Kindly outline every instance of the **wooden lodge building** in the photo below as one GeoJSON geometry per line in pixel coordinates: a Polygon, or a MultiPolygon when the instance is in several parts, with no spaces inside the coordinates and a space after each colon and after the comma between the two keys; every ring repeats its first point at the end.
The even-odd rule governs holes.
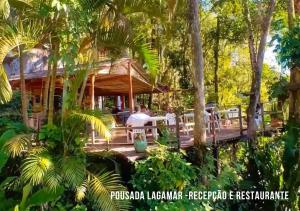
{"type": "MultiPolygon", "coordinates": [[[[93,71],[89,75],[85,92],[84,103],[88,105],[91,103],[91,99],[94,97],[96,103],[99,108],[103,108],[103,96],[115,96],[115,106],[121,111],[127,110],[132,111],[135,103],[135,97],[139,94],[149,94],[155,92],[162,92],[159,88],[155,87],[150,83],[150,79],[145,70],[136,61],[129,58],[122,58],[112,62],[111,59],[102,56],[101,61],[96,64],[93,71]]],[[[43,107],[42,104],[44,89],[48,72],[48,52],[40,49],[33,49],[25,55],[24,73],[25,73],[26,87],[32,106],[33,113],[41,112],[43,107]]],[[[16,90],[20,88],[19,62],[19,58],[10,57],[8,56],[5,60],[4,66],[6,70],[9,80],[13,89],[16,90]]],[[[58,66],[55,93],[55,100],[58,101],[62,94],[63,84],[63,68],[60,62],[58,66]]]]}

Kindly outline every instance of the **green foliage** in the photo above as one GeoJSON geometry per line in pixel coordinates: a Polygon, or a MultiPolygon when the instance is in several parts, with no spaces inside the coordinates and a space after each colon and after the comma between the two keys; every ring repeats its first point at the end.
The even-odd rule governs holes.
{"type": "Polygon", "coordinates": [[[275,51],[279,54],[278,55],[280,61],[285,67],[289,67],[300,66],[300,34],[300,26],[299,21],[295,21],[295,25],[292,29],[288,30],[286,28],[284,29],[281,28],[281,31],[280,31],[274,35],[273,40],[276,40],[278,44],[277,43],[275,51]]]}
{"type": "Polygon", "coordinates": [[[8,118],[11,120],[21,120],[21,110],[20,112],[21,104],[21,93],[17,91],[14,91],[12,97],[12,99],[8,102],[4,104],[0,104],[0,111],[1,109],[0,119],[2,122],[2,118],[8,118]]]}
{"type": "Polygon", "coordinates": [[[30,198],[28,198],[26,203],[27,207],[38,206],[46,203],[49,202],[56,200],[59,196],[63,194],[64,189],[61,187],[54,191],[46,188],[41,189],[31,195],[30,198]]]}
{"type": "Polygon", "coordinates": [[[259,149],[257,153],[255,155],[255,161],[261,174],[263,179],[260,182],[262,186],[266,188],[266,190],[281,190],[283,186],[283,169],[282,162],[283,148],[283,144],[281,139],[277,139],[273,140],[269,138],[261,138],[259,141],[259,149]]]}
{"type": "Polygon", "coordinates": [[[162,135],[158,138],[157,142],[162,145],[167,146],[171,148],[177,148],[178,146],[178,142],[176,136],[173,131],[172,131],[168,128],[164,127],[160,127],[160,128],[162,135]]]}
{"type": "Polygon", "coordinates": [[[151,151],[149,156],[146,160],[137,162],[136,167],[136,172],[132,180],[133,187],[137,190],[145,191],[172,190],[182,190],[190,184],[195,177],[195,171],[193,167],[183,159],[182,154],[174,152],[169,152],[165,146],[160,146],[159,148],[151,151]]]}
{"type": "Polygon", "coordinates": [[[44,125],[40,130],[38,135],[38,139],[41,141],[46,142],[46,143],[50,148],[54,148],[61,143],[58,142],[61,142],[62,138],[61,130],[56,126],[54,125],[44,125]]]}
{"type": "Polygon", "coordinates": [[[287,99],[288,99],[288,78],[286,77],[281,77],[278,81],[272,84],[270,88],[270,97],[273,98],[279,98],[277,99],[283,101],[287,99]]]}
{"type": "Polygon", "coordinates": [[[282,158],[282,165],[284,170],[283,175],[284,188],[288,190],[289,190],[289,206],[293,208],[295,210],[299,209],[300,195],[299,197],[300,179],[300,143],[300,135],[299,124],[291,123],[290,122],[288,126],[288,130],[287,134],[283,137],[284,145],[284,150],[282,158]]]}
{"type": "MultiPolygon", "coordinates": [[[[146,160],[138,161],[136,164],[136,171],[132,178],[131,183],[134,189],[138,191],[183,191],[189,187],[196,178],[196,173],[195,168],[185,161],[182,154],[177,152],[168,152],[167,147],[162,145],[158,148],[150,151],[149,156],[146,160]]],[[[146,200],[146,202],[142,201],[139,206],[144,207],[144,209],[151,207],[153,208],[159,205],[159,201],[146,200]]],[[[174,207],[171,203],[168,207],[174,207]]]]}
{"type": "Polygon", "coordinates": [[[9,157],[9,156],[2,147],[3,147],[4,144],[10,139],[15,136],[15,134],[14,130],[7,130],[7,131],[3,133],[0,137],[0,174],[3,167],[4,167],[9,157]]]}
{"type": "Polygon", "coordinates": [[[110,192],[113,191],[125,191],[126,189],[125,187],[120,184],[118,184],[120,179],[116,174],[112,174],[111,172],[101,172],[97,175],[90,175],[89,182],[89,196],[91,197],[91,201],[92,201],[96,204],[92,205],[95,207],[99,207],[103,210],[126,210],[130,208],[130,202],[126,200],[112,200],[110,196],[110,192]]]}
{"type": "Polygon", "coordinates": [[[179,200],[172,202],[163,202],[159,204],[155,207],[156,210],[163,211],[167,211],[171,210],[178,211],[186,210],[193,211],[209,211],[213,210],[213,209],[208,202],[197,202],[190,200],[185,199],[183,200],[179,200]]]}

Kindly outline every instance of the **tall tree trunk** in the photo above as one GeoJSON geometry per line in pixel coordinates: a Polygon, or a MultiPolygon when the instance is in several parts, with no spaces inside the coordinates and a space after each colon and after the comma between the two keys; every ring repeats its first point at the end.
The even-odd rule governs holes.
{"type": "Polygon", "coordinates": [[[53,124],[54,108],[54,101],[55,87],[57,68],[58,64],[59,50],[59,42],[60,41],[56,40],[52,42],[53,46],[53,51],[54,55],[52,71],[51,77],[51,81],[49,93],[49,102],[48,119],[48,124],[53,124]]]}
{"type": "Polygon", "coordinates": [[[247,112],[247,123],[248,125],[247,134],[249,138],[253,144],[256,137],[256,133],[255,116],[257,104],[259,103],[261,86],[261,79],[265,50],[267,39],[268,34],[272,18],[272,16],[275,6],[276,0],[271,0],[265,13],[266,14],[262,21],[261,26],[260,38],[259,43],[258,50],[255,49],[254,35],[251,17],[250,16],[247,0],[244,0],[244,14],[246,22],[248,26],[248,31],[249,35],[248,40],[250,55],[252,71],[252,79],[250,95],[250,100],[247,112]]]}
{"type": "Polygon", "coordinates": [[[63,81],[64,81],[63,85],[63,89],[62,104],[61,122],[62,125],[66,115],[66,111],[67,111],[69,107],[68,94],[67,95],[69,83],[69,77],[68,70],[64,65],[63,77],[63,81]]]}
{"type": "Polygon", "coordinates": [[[214,83],[215,99],[217,104],[219,103],[218,90],[218,76],[219,58],[219,54],[220,36],[220,19],[221,18],[217,17],[217,24],[215,37],[214,54],[215,65],[214,68],[214,83]]]}
{"type": "Polygon", "coordinates": [[[23,46],[20,46],[19,50],[20,60],[19,58],[20,65],[19,63],[20,71],[20,81],[21,99],[21,104],[22,118],[25,125],[28,126],[28,110],[27,112],[28,106],[28,101],[27,96],[26,85],[24,73],[24,57],[23,46]]]}
{"type": "Polygon", "coordinates": [[[293,24],[295,16],[294,0],[287,0],[288,8],[288,23],[289,29],[293,28],[293,24]]]}
{"type": "MultiPolygon", "coordinates": [[[[300,81],[300,68],[298,65],[294,65],[290,70],[290,81],[289,88],[290,86],[289,92],[290,90],[289,97],[289,120],[300,124],[300,87],[299,89],[300,81]]],[[[289,29],[291,30],[294,26],[294,21],[295,15],[299,16],[300,14],[300,0],[288,0],[288,17],[289,29]]]]}
{"type": "Polygon", "coordinates": [[[199,18],[198,1],[196,0],[189,0],[189,7],[191,36],[192,40],[191,44],[192,48],[193,77],[193,82],[196,90],[195,93],[195,116],[194,139],[194,144],[197,149],[198,156],[198,160],[201,164],[203,157],[204,147],[206,140],[206,133],[204,116],[205,114],[205,106],[204,83],[204,63],[202,47],[201,33],[200,29],[201,29],[199,18]]]}

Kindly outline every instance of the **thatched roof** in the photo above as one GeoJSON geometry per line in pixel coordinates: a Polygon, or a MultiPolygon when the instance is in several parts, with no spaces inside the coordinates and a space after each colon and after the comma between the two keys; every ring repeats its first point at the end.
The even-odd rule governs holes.
{"type": "MultiPolygon", "coordinates": [[[[98,63],[94,65],[95,67],[91,74],[95,74],[95,95],[127,95],[129,91],[129,63],[131,66],[131,71],[133,91],[134,94],[145,93],[157,92],[161,92],[160,88],[155,88],[151,83],[149,77],[139,64],[135,61],[131,59],[127,58],[123,58],[115,61],[106,60],[98,63]]],[[[48,71],[47,68],[47,63],[48,57],[47,52],[39,49],[34,49],[26,55],[25,72],[25,79],[33,84],[41,84],[46,79],[48,71]]],[[[20,59],[16,58],[9,62],[5,64],[5,68],[8,75],[9,79],[15,87],[19,82],[20,78],[19,71],[19,60],[20,59]]],[[[63,76],[63,68],[60,63],[58,68],[57,73],[58,78],[63,76]]],[[[87,82],[87,87],[89,87],[91,83],[87,82]]]]}

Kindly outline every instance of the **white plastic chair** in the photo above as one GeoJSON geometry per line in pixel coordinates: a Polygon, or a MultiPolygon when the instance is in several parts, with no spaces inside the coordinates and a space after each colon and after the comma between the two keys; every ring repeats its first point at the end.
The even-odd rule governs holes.
{"type": "MultiPolygon", "coordinates": [[[[166,116],[166,124],[170,126],[176,126],[176,115],[173,113],[167,113],[166,116]]],[[[182,127],[185,134],[189,134],[187,125],[186,124],[183,120],[182,116],[180,116],[179,119],[179,127],[182,127]]],[[[172,130],[176,129],[174,128],[170,129],[172,130]]]]}
{"type": "Polygon", "coordinates": [[[166,116],[166,121],[167,125],[172,126],[176,125],[176,117],[175,113],[167,113],[166,116]]]}
{"type": "MultiPolygon", "coordinates": [[[[128,144],[130,142],[130,138],[131,138],[131,142],[134,143],[134,136],[137,134],[141,134],[145,141],[146,139],[146,134],[145,129],[133,129],[131,130],[127,130],[127,140],[128,144]]],[[[137,124],[139,123],[131,125],[131,127],[144,127],[144,124],[137,124]]]]}

